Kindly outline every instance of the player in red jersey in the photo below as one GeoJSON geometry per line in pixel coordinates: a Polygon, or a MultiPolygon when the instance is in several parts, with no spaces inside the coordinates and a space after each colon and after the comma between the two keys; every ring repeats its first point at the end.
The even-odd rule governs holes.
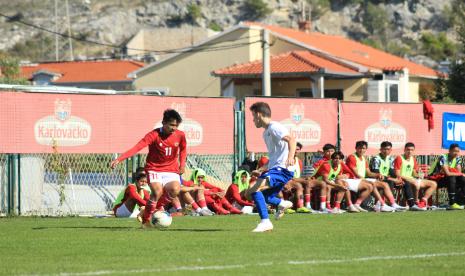
{"type": "Polygon", "coordinates": [[[145,169],[148,177],[149,186],[151,190],[151,196],[146,205],[145,211],[142,217],[142,222],[143,226],[150,226],[150,218],[156,208],[157,202],[164,192],[172,199],[176,198],[180,191],[180,174],[184,174],[187,153],[186,148],[186,140],[184,132],[177,129],[182,121],[180,114],[176,110],[170,109],[166,109],[163,114],[162,127],[153,130],[148,133],[132,148],[111,162],[111,168],[115,168],[119,163],[135,154],[144,148],[148,146],[149,150],[146,161],[145,169]]]}
{"type": "Polygon", "coordinates": [[[116,200],[113,210],[116,217],[131,217],[135,210],[144,211],[147,200],[149,200],[150,196],[149,192],[143,188],[147,183],[147,178],[144,172],[140,173],[137,173],[135,177],[135,184],[129,184],[122,192],[121,197],[116,200]],[[139,207],[136,209],[137,205],[139,207]]]}

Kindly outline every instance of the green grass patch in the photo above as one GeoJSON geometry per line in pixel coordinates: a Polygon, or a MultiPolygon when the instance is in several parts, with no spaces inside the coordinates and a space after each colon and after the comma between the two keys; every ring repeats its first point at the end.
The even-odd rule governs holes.
{"type": "Polygon", "coordinates": [[[296,275],[313,273],[324,274],[348,273],[355,274],[387,274],[398,273],[403,275],[420,274],[463,274],[463,260],[465,256],[465,211],[444,212],[379,213],[331,215],[287,215],[280,221],[274,222],[275,230],[269,233],[251,233],[259,218],[255,216],[175,217],[172,226],[166,230],[141,230],[136,220],[108,218],[0,218],[0,275],[51,275],[61,273],[95,275],[152,275],[156,273],[182,275],[227,274],[231,275],[244,274],[266,275],[283,273],[296,275]]]}

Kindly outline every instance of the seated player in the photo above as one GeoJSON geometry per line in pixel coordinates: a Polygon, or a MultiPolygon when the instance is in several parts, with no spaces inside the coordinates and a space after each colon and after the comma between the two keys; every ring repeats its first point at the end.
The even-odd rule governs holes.
{"type": "Polygon", "coordinates": [[[417,171],[418,171],[418,165],[416,160],[414,156],[415,146],[413,143],[409,142],[405,144],[404,150],[404,154],[397,157],[394,161],[394,167],[396,176],[401,178],[405,182],[410,183],[414,189],[414,198],[416,204],[411,207],[410,210],[417,211],[427,211],[427,203],[432,194],[436,189],[437,185],[435,181],[424,179],[419,179],[417,171]],[[420,190],[424,190],[423,196],[420,201],[418,199],[420,190]]]}
{"type": "Polygon", "coordinates": [[[150,197],[150,193],[143,187],[147,186],[147,177],[145,173],[141,172],[135,174],[135,183],[133,184],[130,183],[120,195],[115,202],[113,209],[113,211],[116,217],[134,217],[138,215],[139,211],[143,211],[147,202],[150,197]]]}
{"type": "Polygon", "coordinates": [[[206,202],[208,207],[214,210],[217,214],[221,215],[234,214],[243,214],[240,210],[231,205],[231,204],[225,197],[225,192],[224,190],[209,183],[205,181],[206,175],[205,171],[201,169],[195,169],[192,173],[190,180],[196,185],[202,186],[204,189],[204,194],[206,202]]]}
{"type": "MultiPolygon", "coordinates": [[[[336,147],[333,145],[328,143],[323,146],[323,156],[321,160],[316,161],[313,165],[314,172],[312,176],[314,176],[314,175],[320,166],[331,159],[332,154],[336,151],[336,147]]],[[[330,204],[332,190],[332,186],[330,186],[326,185],[326,190],[325,201],[326,199],[325,209],[329,210],[330,213],[331,211],[331,202],[330,204]]],[[[309,208],[310,204],[310,195],[305,194],[305,203],[307,208],[309,208]]],[[[322,199],[323,195],[322,193],[319,198],[322,199]]],[[[324,211],[321,207],[320,210],[324,211]]],[[[344,166],[344,163],[340,165],[344,166]]]]}
{"type": "MultiPolygon", "coordinates": [[[[397,187],[401,187],[404,192],[408,202],[413,206],[414,202],[412,189],[410,183],[404,181],[400,178],[396,177],[394,171],[393,162],[394,160],[390,154],[392,150],[392,143],[385,141],[380,144],[380,153],[372,158],[370,162],[370,170],[374,173],[382,175],[381,180],[389,185],[389,188],[392,190],[397,187]]],[[[396,209],[396,211],[401,211],[406,210],[406,207],[401,206],[396,203],[394,199],[389,198],[390,194],[388,197],[392,207],[396,209]]]]}
{"type": "Polygon", "coordinates": [[[250,174],[245,170],[240,170],[235,173],[232,184],[228,188],[225,196],[228,201],[244,213],[251,213],[251,210],[254,205],[253,202],[249,201],[245,198],[245,191],[249,188],[250,178],[250,174]],[[243,208],[248,207],[250,208],[243,208]]]}
{"type": "Polygon", "coordinates": [[[182,180],[181,184],[180,197],[181,201],[188,205],[192,206],[193,215],[208,216],[212,216],[214,213],[208,209],[205,198],[204,193],[204,187],[200,185],[193,185],[193,183],[189,183],[188,181],[182,180]]]}
{"type": "Polygon", "coordinates": [[[361,212],[352,204],[351,199],[350,191],[348,189],[348,184],[344,181],[347,177],[350,172],[344,169],[342,159],[343,161],[344,155],[339,151],[332,154],[330,161],[325,162],[321,164],[318,169],[315,173],[315,177],[320,180],[324,181],[328,187],[331,186],[332,190],[336,192],[336,200],[333,209],[328,209],[332,213],[342,213],[341,208],[341,203],[345,195],[349,212],[361,212]]]}
{"type": "Polygon", "coordinates": [[[465,191],[465,178],[462,172],[462,168],[461,166],[462,160],[460,156],[460,149],[458,144],[451,144],[449,147],[449,152],[440,156],[433,164],[430,169],[430,179],[437,181],[438,187],[442,188],[445,187],[447,188],[449,200],[448,210],[463,210],[464,206],[460,205],[456,202],[457,194],[456,195],[457,188],[463,192],[465,191]]]}
{"type": "MultiPolygon", "coordinates": [[[[372,192],[375,198],[380,206],[379,210],[382,212],[390,212],[395,211],[395,208],[388,206],[385,202],[382,196],[380,195],[379,190],[383,190],[384,194],[388,199],[391,205],[399,207],[399,211],[404,209],[396,204],[394,197],[391,190],[389,186],[386,182],[380,181],[385,178],[379,173],[375,173],[371,172],[366,159],[365,154],[367,150],[368,144],[366,141],[357,141],[355,146],[356,152],[348,157],[346,161],[347,166],[351,169],[356,178],[369,183],[373,186],[372,188],[372,192]]],[[[356,203],[356,207],[360,205],[356,203]]]]}
{"type": "Polygon", "coordinates": [[[302,161],[297,157],[297,153],[302,149],[303,145],[297,142],[296,144],[296,148],[294,156],[295,162],[293,173],[294,173],[293,179],[287,182],[283,189],[281,193],[282,197],[287,200],[292,198],[296,199],[294,205],[296,208],[296,210],[290,208],[285,211],[289,214],[297,212],[302,213],[311,213],[310,209],[304,207],[304,188],[307,192],[308,188],[308,183],[305,179],[301,178],[301,176],[303,165],[302,161]]]}

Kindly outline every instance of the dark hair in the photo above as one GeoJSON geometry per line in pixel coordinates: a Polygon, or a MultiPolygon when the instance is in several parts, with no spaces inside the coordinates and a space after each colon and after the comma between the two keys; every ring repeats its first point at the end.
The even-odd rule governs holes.
{"type": "Polygon", "coordinates": [[[366,141],[360,140],[362,141],[357,141],[355,146],[356,150],[358,148],[364,147],[362,146],[368,147],[368,143],[366,141]]]}
{"type": "Polygon", "coordinates": [[[331,155],[331,159],[335,158],[337,155],[341,160],[344,159],[344,156],[342,152],[341,151],[337,151],[335,152],[331,155]]]}
{"type": "Polygon", "coordinates": [[[392,143],[388,141],[384,141],[382,142],[380,147],[382,148],[391,147],[392,149],[392,143]]]}
{"type": "Polygon", "coordinates": [[[456,143],[454,143],[449,146],[449,150],[451,150],[455,148],[459,148],[460,150],[460,146],[456,143]]]}
{"type": "Polygon", "coordinates": [[[135,181],[138,182],[140,179],[148,177],[147,176],[146,174],[141,172],[142,173],[137,173],[135,177],[135,181]]]}
{"type": "Polygon", "coordinates": [[[163,122],[168,122],[172,120],[176,120],[177,123],[181,123],[182,121],[182,119],[180,115],[176,110],[172,109],[166,109],[163,114],[163,122]]]}
{"type": "Polygon", "coordinates": [[[322,151],[328,151],[326,150],[332,149],[336,150],[336,147],[334,145],[327,143],[329,144],[325,144],[322,149],[324,150],[322,151]]]}
{"type": "Polygon", "coordinates": [[[411,147],[415,148],[415,147],[414,143],[411,142],[407,142],[405,145],[404,149],[408,147],[411,147]]]}
{"type": "Polygon", "coordinates": [[[145,168],[143,167],[138,167],[135,172],[132,173],[132,179],[135,180],[138,174],[142,173],[145,174],[145,168]]]}
{"type": "Polygon", "coordinates": [[[299,142],[297,142],[296,144],[296,148],[297,147],[301,149],[303,148],[303,145],[299,142]]]}
{"type": "Polygon", "coordinates": [[[261,114],[265,117],[271,117],[271,109],[269,105],[267,103],[263,102],[256,102],[250,107],[250,111],[261,114]]]}

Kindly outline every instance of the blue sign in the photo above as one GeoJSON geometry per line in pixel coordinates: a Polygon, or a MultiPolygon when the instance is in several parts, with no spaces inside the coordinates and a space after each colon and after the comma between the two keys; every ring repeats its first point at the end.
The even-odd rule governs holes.
{"type": "Polygon", "coordinates": [[[465,150],[465,114],[449,113],[443,113],[442,128],[442,148],[448,149],[450,145],[454,143],[458,144],[461,150],[465,150]]]}

